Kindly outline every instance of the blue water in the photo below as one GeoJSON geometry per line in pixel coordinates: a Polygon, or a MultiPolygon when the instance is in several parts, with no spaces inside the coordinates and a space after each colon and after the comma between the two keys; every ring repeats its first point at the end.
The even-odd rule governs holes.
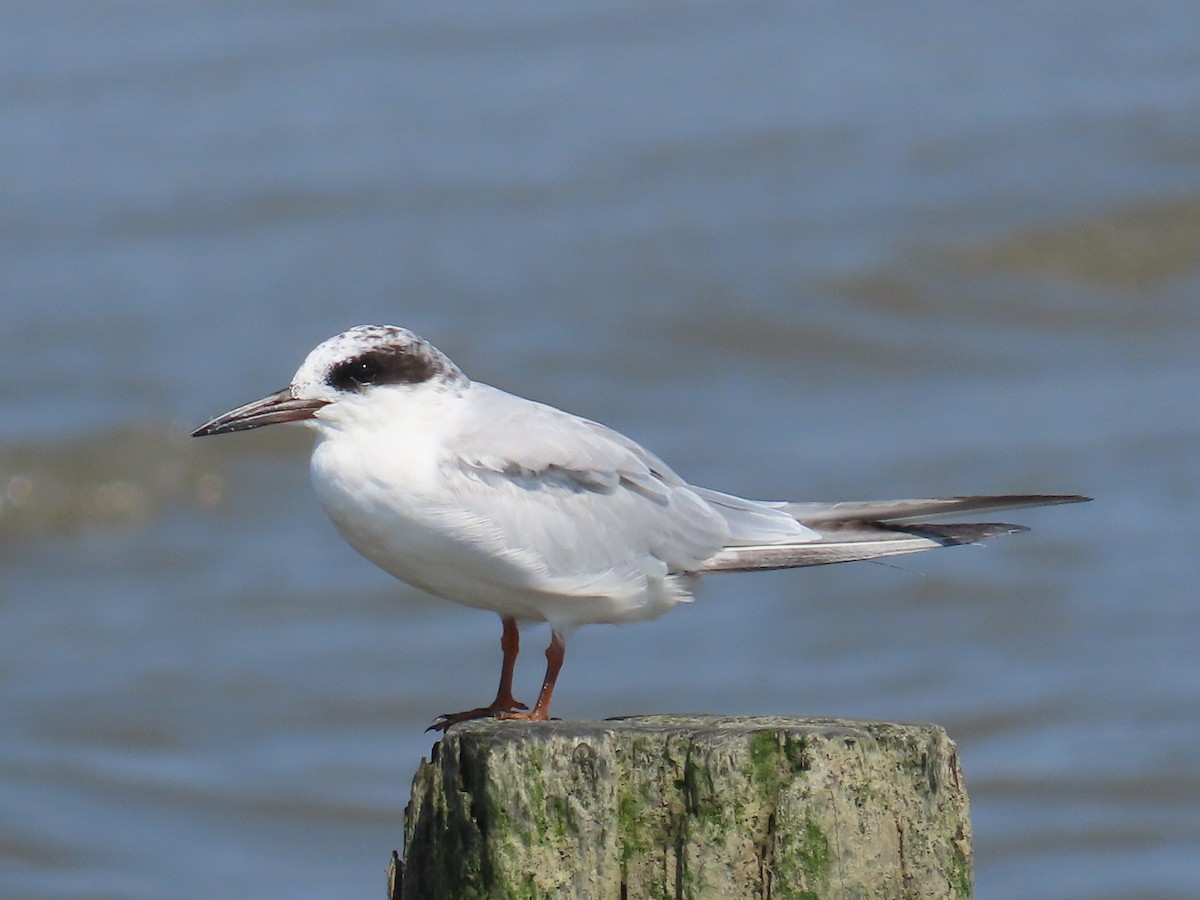
{"type": "MultiPolygon", "coordinates": [[[[584,629],[572,641],[554,712],[576,718],[668,711],[834,715],[941,722],[958,742],[971,800],[980,898],[1192,897],[1200,880],[1200,562],[1200,56],[1193,4],[722,3],[546,5],[79,1],[7,3],[0,35],[0,896],[109,898],[377,897],[432,717],[490,698],[499,661],[497,620],[393,583],[342,545],[308,489],[305,435],[282,430],[194,442],[185,433],[212,415],[282,386],[313,344],[355,322],[399,322],[429,337],[475,377],[607,422],[649,445],[692,481],[763,498],[849,499],[1011,491],[1084,492],[1096,503],[1013,515],[1035,532],[991,545],[870,565],[712,579],[696,603],[643,626],[584,629]]],[[[544,632],[527,635],[518,695],[535,693],[544,632]]]]}

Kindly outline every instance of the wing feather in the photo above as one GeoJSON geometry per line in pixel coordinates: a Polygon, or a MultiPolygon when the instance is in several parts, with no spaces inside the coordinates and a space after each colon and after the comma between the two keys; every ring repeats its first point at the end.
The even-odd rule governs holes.
{"type": "Polygon", "coordinates": [[[592,593],[601,581],[610,592],[617,581],[631,594],[645,590],[647,581],[697,569],[731,540],[725,519],[656,456],[629,439],[597,423],[475,383],[468,428],[462,429],[447,449],[451,477],[461,485],[456,502],[496,544],[525,563],[529,576],[560,592],[592,593]]]}

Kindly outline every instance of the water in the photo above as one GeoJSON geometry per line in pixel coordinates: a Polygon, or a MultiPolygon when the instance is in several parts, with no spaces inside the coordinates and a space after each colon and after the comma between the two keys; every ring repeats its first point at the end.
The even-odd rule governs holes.
{"type": "MultiPolygon", "coordinates": [[[[1200,880],[1200,611],[1195,536],[1199,527],[1200,60],[1192,4],[726,4],[469,5],[128,1],[6,4],[0,36],[0,815],[0,895],[101,898],[378,896],[429,720],[491,696],[498,662],[498,622],[394,584],[340,543],[307,487],[305,435],[282,430],[200,442],[184,435],[209,416],[281,386],[313,344],[357,321],[401,322],[430,337],[476,377],[608,422],[651,446],[694,481],[755,496],[824,499],[1046,490],[1095,494],[1093,505],[1017,514],[1035,533],[988,546],[873,565],[711,580],[697,603],[639,627],[583,629],[572,643],[554,709],[565,718],[674,711],[835,715],[941,722],[958,741],[972,799],[979,897],[1189,897],[1200,880]]],[[[543,632],[530,633],[518,695],[535,692],[543,632]]]]}

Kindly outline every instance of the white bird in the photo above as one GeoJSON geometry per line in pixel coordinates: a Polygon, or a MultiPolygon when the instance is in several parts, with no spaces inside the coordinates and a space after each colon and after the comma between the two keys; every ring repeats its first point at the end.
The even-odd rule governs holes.
{"type": "Polygon", "coordinates": [[[320,344],[309,354],[286,389],[218,416],[192,433],[196,436],[230,433],[276,423],[303,422],[317,431],[310,472],[318,498],[341,534],[363,556],[397,578],[439,597],[500,614],[502,621],[502,673],[496,697],[488,706],[439,717],[431,730],[478,717],[545,720],[569,636],[581,624],[647,621],[692,598],[703,574],[796,567],[876,558],[962,544],[1027,529],[1009,524],[932,524],[927,520],[948,515],[1088,500],[1075,495],[1013,495],[827,504],[753,501],[691,485],[646,448],[600,424],[469,379],[448,357],[412,332],[395,326],[357,326],[320,344]],[[512,675],[519,648],[518,622],[548,622],[552,631],[542,689],[532,710],[513,699],[512,675]]]}

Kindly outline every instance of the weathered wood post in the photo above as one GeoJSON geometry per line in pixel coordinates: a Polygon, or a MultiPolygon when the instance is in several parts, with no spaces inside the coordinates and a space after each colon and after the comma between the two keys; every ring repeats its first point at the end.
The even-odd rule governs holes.
{"type": "Polygon", "coordinates": [[[968,804],[954,745],[940,726],[778,717],[649,716],[594,722],[475,722],[452,728],[417,771],[405,824],[405,855],[392,866],[393,897],[415,900],[486,898],[894,898],[970,897],[971,855],[968,804]]]}

